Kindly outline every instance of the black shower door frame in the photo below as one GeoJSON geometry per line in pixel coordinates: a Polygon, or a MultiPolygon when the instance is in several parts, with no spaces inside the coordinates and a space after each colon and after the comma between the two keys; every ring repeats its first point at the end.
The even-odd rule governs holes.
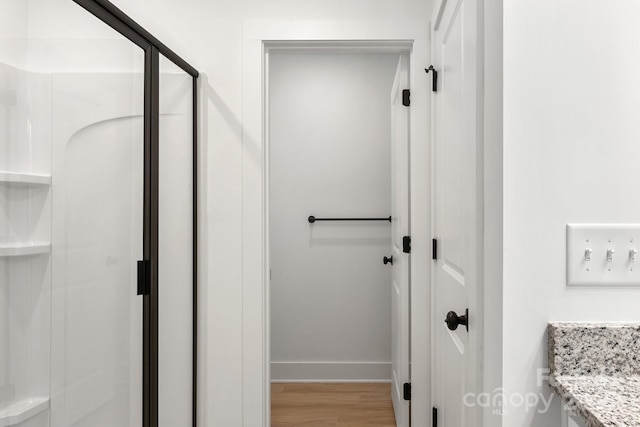
{"type": "Polygon", "coordinates": [[[193,285],[192,412],[192,426],[196,427],[197,393],[197,119],[198,115],[197,88],[198,71],[123,12],[107,0],[72,0],[145,51],[144,80],[144,184],[143,259],[144,273],[139,278],[144,283],[138,283],[138,289],[143,299],[143,427],[158,427],[159,377],[159,355],[158,338],[159,308],[158,289],[159,223],[158,219],[159,203],[159,141],[160,115],[159,110],[160,88],[160,72],[159,67],[161,54],[192,77],[193,111],[193,239],[193,285]]]}

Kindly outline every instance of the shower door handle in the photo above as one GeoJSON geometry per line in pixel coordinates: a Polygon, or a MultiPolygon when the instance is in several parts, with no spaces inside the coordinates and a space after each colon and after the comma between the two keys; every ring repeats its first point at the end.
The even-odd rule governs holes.
{"type": "Polygon", "coordinates": [[[150,279],[150,262],[145,260],[139,260],[137,263],[137,295],[150,295],[149,289],[150,289],[149,283],[150,279]]]}

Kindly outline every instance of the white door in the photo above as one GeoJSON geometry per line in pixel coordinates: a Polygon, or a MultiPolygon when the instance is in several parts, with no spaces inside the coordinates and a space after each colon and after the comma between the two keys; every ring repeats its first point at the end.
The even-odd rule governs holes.
{"type": "Polygon", "coordinates": [[[403,105],[403,90],[408,88],[408,58],[401,55],[398,65],[391,93],[391,147],[392,211],[392,284],[391,288],[392,296],[392,398],[397,427],[409,427],[409,402],[403,398],[403,384],[410,382],[409,359],[410,352],[409,333],[409,321],[410,317],[409,308],[409,254],[403,252],[403,236],[409,236],[409,167],[408,108],[403,105]]]}
{"type": "Polygon", "coordinates": [[[478,129],[477,38],[477,2],[470,0],[443,1],[435,22],[433,37],[435,59],[434,67],[439,71],[437,91],[434,95],[433,204],[434,236],[437,240],[437,260],[434,266],[433,289],[433,333],[434,341],[433,392],[434,406],[438,408],[438,427],[473,427],[477,425],[473,405],[473,395],[464,396],[475,391],[478,335],[477,322],[476,291],[478,287],[479,234],[479,179],[478,147],[481,142],[478,129]],[[449,312],[451,328],[455,327],[455,320],[461,321],[468,308],[469,328],[461,324],[454,331],[444,322],[449,312]]]}

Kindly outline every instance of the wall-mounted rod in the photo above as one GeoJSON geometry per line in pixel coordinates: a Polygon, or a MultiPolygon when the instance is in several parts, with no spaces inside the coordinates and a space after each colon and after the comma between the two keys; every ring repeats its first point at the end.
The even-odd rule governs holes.
{"type": "Polygon", "coordinates": [[[317,218],[313,215],[308,217],[308,221],[309,223],[313,223],[317,221],[386,221],[391,222],[391,216],[383,218],[317,218]]]}

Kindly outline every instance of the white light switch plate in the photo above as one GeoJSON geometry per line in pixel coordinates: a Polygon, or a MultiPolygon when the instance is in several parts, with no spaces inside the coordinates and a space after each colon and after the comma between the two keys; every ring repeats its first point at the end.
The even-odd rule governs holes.
{"type": "Polygon", "coordinates": [[[567,224],[567,285],[614,285],[624,286],[633,285],[640,286],[640,254],[636,253],[640,250],[640,224],[567,224]]]}

